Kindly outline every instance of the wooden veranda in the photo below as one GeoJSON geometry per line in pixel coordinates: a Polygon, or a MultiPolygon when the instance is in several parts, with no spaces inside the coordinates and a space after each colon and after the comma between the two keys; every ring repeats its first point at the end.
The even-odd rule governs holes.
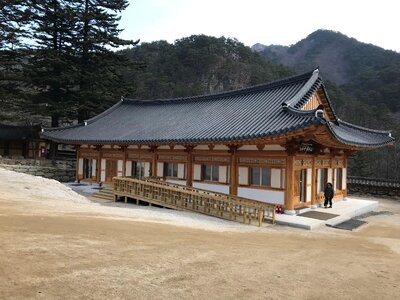
{"type": "Polygon", "coordinates": [[[130,198],[173,209],[191,211],[233,221],[242,222],[245,224],[252,224],[255,220],[260,227],[265,219],[275,224],[275,205],[258,201],[220,193],[204,190],[167,182],[152,178],[139,179],[122,177],[113,177],[113,192],[116,200],[123,196],[126,203],[128,198],[130,198]]]}

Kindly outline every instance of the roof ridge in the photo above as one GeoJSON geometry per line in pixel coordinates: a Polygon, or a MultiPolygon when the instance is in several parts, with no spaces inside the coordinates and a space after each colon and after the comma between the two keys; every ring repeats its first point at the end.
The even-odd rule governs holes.
{"type": "Polygon", "coordinates": [[[286,78],[256,85],[235,90],[219,92],[217,93],[205,95],[199,95],[183,97],[159,99],[149,100],[124,98],[124,103],[168,103],[185,101],[214,99],[222,97],[240,95],[244,93],[257,92],[261,90],[270,89],[297,82],[303,80],[312,76],[315,70],[298,75],[291,76],[286,78]]]}

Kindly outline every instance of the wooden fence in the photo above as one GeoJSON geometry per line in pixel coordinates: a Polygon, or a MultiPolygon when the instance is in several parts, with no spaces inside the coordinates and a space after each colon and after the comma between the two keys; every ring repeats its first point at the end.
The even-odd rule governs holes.
{"type": "Polygon", "coordinates": [[[116,200],[120,197],[129,198],[143,201],[165,207],[181,210],[186,210],[200,213],[224,219],[241,222],[245,224],[252,224],[255,220],[260,227],[262,224],[263,220],[268,220],[275,224],[275,205],[254,200],[233,196],[171,183],[151,178],[140,179],[119,177],[113,177],[113,190],[116,200]]]}

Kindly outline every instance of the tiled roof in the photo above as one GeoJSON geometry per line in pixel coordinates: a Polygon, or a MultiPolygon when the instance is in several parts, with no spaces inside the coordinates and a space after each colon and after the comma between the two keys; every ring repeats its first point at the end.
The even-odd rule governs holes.
{"type": "MultiPolygon", "coordinates": [[[[311,72],[270,83],[234,91],[211,95],[169,99],[145,100],[136,100],[124,99],[101,114],[81,124],[69,127],[44,129],[42,133],[42,137],[62,143],[125,144],[166,144],[205,143],[252,140],[290,132],[313,125],[319,125],[327,123],[324,119],[315,117],[315,110],[309,111],[300,110],[301,103],[307,100],[322,84],[318,69],[311,72]]],[[[375,134],[371,134],[371,143],[374,144],[375,134]]],[[[336,130],[339,137],[345,131],[336,130]]],[[[367,138],[364,146],[368,146],[367,138]]]]}
{"type": "Polygon", "coordinates": [[[27,139],[38,138],[38,132],[40,129],[40,125],[26,126],[16,126],[10,125],[0,124],[0,140],[23,140],[27,139]]]}

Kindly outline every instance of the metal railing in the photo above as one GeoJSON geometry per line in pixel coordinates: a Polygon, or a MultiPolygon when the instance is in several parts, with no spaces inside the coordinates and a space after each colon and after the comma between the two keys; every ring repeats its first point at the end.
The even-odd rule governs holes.
{"type": "Polygon", "coordinates": [[[260,227],[265,219],[275,223],[275,205],[258,201],[220,193],[204,190],[167,182],[152,178],[145,178],[141,179],[121,177],[113,177],[113,190],[115,197],[122,197],[135,199],[162,206],[175,209],[192,211],[228,220],[242,222],[245,224],[251,224],[255,220],[260,227]]]}

